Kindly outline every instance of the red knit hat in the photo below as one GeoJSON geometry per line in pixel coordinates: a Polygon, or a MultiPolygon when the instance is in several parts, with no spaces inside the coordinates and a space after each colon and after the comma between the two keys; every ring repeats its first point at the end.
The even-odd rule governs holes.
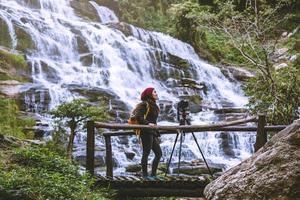
{"type": "Polygon", "coordinates": [[[144,101],[150,98],[152,98],[152,93],[154,89],[155,88],[150,87],[148,88],[147,88],[142,92],[141,96],[141,100],[144,101]]]}

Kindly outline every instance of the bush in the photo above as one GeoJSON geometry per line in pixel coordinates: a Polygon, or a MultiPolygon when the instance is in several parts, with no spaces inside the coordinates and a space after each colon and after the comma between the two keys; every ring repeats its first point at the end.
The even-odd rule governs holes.
{"type": "Polygon", "coordinates": [[[10,99],[0,97],[0,133],[4,135],[9,135],[20,138],[26,138],[30,139],[34,136],[32,134],[28,134],[26,135],[22,130],[23,127],[30,127],[34,125],[36,121],[30,118],[26,119],[19,119],[18,117],[19,113],[19,109],[15,101],[10,99]]]}
{"type": "Polygon", "coordinates": [[[88,173],[80,174],[78,166],[73,165],[70,161],[66,160],[45,148],[35,148],[31,147],[24,149],[16,150],[12,153],[11,158],[10,165],[0,165],[1,170],[0,173],[0,200],[3,197],[11,199],[38,200],[57,200],[72,199],[77,200],[81,199],[92,200],[100,200],[105,198],[99,192],[91,192],[90,188],[93,184],[93,180],[89,178],[88,173]]]}
{"type": "Polygon", "coordinates": [[[276,86],[276,93],[271,92],[270,83],[260,75],[253,78],[246,84],[245,89],[246,94],[250,96],[248,106],[253,114],[263,113],[267,113],[267,121],[271,124],[289,124],[295,119],[299,117],[300,97],[300,70],[294,67],[288,67],[273,72],[274,81],[276,86]]]}

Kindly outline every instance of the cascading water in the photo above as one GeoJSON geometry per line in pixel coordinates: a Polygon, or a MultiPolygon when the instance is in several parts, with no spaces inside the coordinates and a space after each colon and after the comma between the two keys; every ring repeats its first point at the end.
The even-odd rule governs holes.
{"type": "MultiPolygon", "coordinates": [[[[162,33],[151,32],[129,25],[125,26],[127,33],[123,33],[121,27],[126,25],[118,22],[118,19],[112,11],[107,8],[98,5],[93,0],[88,3],[95,8],[101,19],[102,23],[86,20],[76,15],[68,0],[39,0],[34,3],[18,0],[0,0],[0,18],[7,24],[12,43],[12,50],[17,47],[18,39],[15,33],[15,27],[20,28],[29,35],[35,44],[36,49],[27,49],[25,53],[32,70],[33,83],[26,86],[24,90],[34,92],[25,96],[27,105],[31,105],[35,112],[54,108],[62,102],[82,97],[87,97],[83,91],[91,91],[98,95],[106,95],[110,97],[110,109],[115,109],[114,101],[121,102],[125,105],[121,108],[127,112],[139,102],[140,91],[149,86],[155,87],[160,97],[159,103],[163,111],[169,106],[169,113],[163,113],[160,124],[177,124],[174,120],[174,106],[183,96],[201,96],[207,108],[190,115],[193,124],[204,124],[219,121],[213,110],[224,106],[241,107],[248,101],[243,95],[239,85],[228,80],[219,69],[201,60],[191,46],[162,33]],[[185,78],[189,80],[194,80],[198,83],[205,83],[206,91],[184,87],[180,81],[185,78]],[[177,66],[173,59],[185,64],[185,66],[177,66]],[[40,94],[37,100],[35,93],[40,94]],[[49,104],[43,107],[44,102],[49,104]],[[51,100],[46,101],[47,96],[51,100]]],[[[225,134],[214,132],[196,134],[204,154],[211,162],[224,164],[226,168],[234,165],[251,155],[253,139],[249,134],[237,134],[231,133],[225,136],[234,156],[228,157],[220,147],[225,134]]],[[[113,140],[114,156],[120,171],[124,170],[124,166],[140,161],[141,151],[135,137],[130,137],[125,146],[119,137],[113,140]],[[128,160],[123,150],[128,151],[133,151],[136,155],[133,160],[128,160]]],[[[195,144],[190,134],[186,134],[183,146],[183,159],[190,161],[201,157],[195,144]]],[[[163,136],[161,145],[166,159],[171,151],[175,136],[163,136]]],[[[85,153],[79,144],[77,154],[85,153]]],[[[103,142],[100,138],[96,143],[103,148],[103,142]]],[[[177,153],[173,159],[177,159],[177,153]]]]}

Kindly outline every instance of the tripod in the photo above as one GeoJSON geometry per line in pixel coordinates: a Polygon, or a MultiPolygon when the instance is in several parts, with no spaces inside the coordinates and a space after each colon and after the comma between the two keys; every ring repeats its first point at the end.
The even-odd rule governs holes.
{"type": "MultiPolygon", "coordinates": [[[[180,139],[179,154],[178,171],[178,176],[180,171],[181,152],[183,138],[185,135],[187,133],[181,130],[177,130],[177,132],[175,140],[172,151],[170,157],[169,162],[168,160],[167,168],[165,173],[165,177],[167,175],[174,151],[178,140],[179,135],[180,135],[180,139]]],[[[187,114],[185,110],[183,109],[181,114],[182,118],[181,120],[180,117],[180,112],[178,109],[178,119],[180,123],[180,125],[191,125],[190,120],[186,118],[187,114]]],[[[195,141],[203,159],[209,172],[211,176],[212,177],[213,177],[212,173],[209,167],[201,149],[199,144],[195,136],[194,132],[191,132],[194,140],[195,141]]]]}

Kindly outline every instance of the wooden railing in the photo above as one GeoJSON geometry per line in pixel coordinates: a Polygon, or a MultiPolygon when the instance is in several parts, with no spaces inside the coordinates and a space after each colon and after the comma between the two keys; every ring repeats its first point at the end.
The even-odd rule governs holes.
{"type": "Polygon", "coordinates": [[[264,115],[259,115],[258,117],[254,117],[228,122],[223,122],[215,124],[205,125],[191,125],[169,126],[157,126],[139,125],[117,124],[105,123],[90,121],[87,122],[87,145],[86,150],[87,154],[86,161],[86,170],[90,172],[93,176],[94,172],[94,163],[95,155],[94,157],[95,145],[95,128],[119,129],[128,130],[133,130],[131,131],[126,131],[110,132],[102,133],[105,139],[106,151],[106,176],[113,177],[113,165],[112,154],[111,137],[116,136],[125,136],[136,135],[133,131],[135,129],[160,130],[160,134],[176,134],[180,131],[191,132],[218,131],[229,131],[242,132],[256,132],[257,134],[256,141],[254,145],[255,152],[263,146],[267,141],[267,132],[276,132],[281,130],[285,128],[285,125],[271,126],[266,126],[266,120],[264,115]],[[257,122],[257,126],[233,126],[243,124],[249,122],[257,122]]]}

